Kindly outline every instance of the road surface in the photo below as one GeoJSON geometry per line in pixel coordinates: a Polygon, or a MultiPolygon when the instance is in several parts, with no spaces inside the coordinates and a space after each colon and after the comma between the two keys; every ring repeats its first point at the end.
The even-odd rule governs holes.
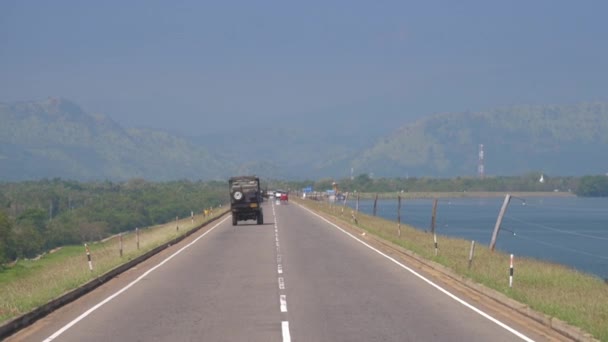
{"type": "Polygon", "coordinates": [[[539,341],[564,339],[546,328],[485,301],[430,275],[421,273],[404,260],[384,254],[380,249],[362,242],[358,234],[346,231],[295,203],[278,205],[267,201],[264,206],[266,224],[258,225],[253,221],[239,222],[239,226],[233,227],[229,216],[148,260],[76,301],[58,310],[8,339],[14,341],[312,341],[539,341]]]}

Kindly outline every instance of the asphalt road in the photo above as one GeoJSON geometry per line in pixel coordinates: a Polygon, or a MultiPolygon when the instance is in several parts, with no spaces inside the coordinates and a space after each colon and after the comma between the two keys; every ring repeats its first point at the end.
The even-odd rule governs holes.
{"type": "Polygon", "coordinates": [[[231,225],[230,216],[211,227],[166,250],[76,301],[60,309],[8,339],[12,341],[311,341],[479,341],[563,340],[543,327],[474,297],[468,298],[466,292],[411,268],[405,263],[361,242],[356,234],[346,232],[297,204],[277,205],[266,201],[264,207],[266,223],[258,226],[254,221],[240,222],[236,228],[231,225]]]}

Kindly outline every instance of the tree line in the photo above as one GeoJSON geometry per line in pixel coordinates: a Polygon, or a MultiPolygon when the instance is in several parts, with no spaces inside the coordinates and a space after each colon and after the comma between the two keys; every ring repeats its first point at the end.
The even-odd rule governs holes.
{"type": "Polygon", "coordinates": [[[167,222],[179,217],[189,216],[191,212],[198,213],[205,209],[218,206],[227,201],[226,183],[214,181],[206,182],[193,182],[186,180],[159,183],[149,182],[142,179],[135,179],[120,183],[110,181],[85,183],[58,179],[12,183],[0,183],[0,264],[20,258],[31,258],[59,246],[99,240],[117,233],[167,222]]]}
{"type": "MultiPolygon", "coordinates": [[[[160,183],[137,179],[119,183],[108,181],[87,183],[57,179],[9,183],[0,183],[0,265],[19,258],[31,258],[59,246],[99,240],[114,234],[170,221],[177,217],[186,217],[192,212],[199,213],[206,208],[215,207],[227,202],[227,183],[218,181],[196,182],[185,180],[160,183]]],[[[377,192],[461,192],[492,191],[510,192],[527,191],[550,191],[571,192],[580,196],[608,196],[608,176],[602,175],[578,177],[551,177],[544,174],[542,183],[538,172],[525,175],[509,177],[488,177],[483,179],[462,177],[450,178],[374,178],[367,174],[362,174],[352,178],[293,181],[265,180],[263,188],[297,191],[309,186],[318,191],[333,189],[333,182],[338,183],[340,191],[377,192]]]]}
{"type": "Polygon", "coordinates": [[[472,177],[438,178],[418,177],[396,178],[374,178],[367,174],[363,174],[350,178],[335,179],[327,178],[314,181],[310,180],[294,182],[274,182],[279,186],[298,191],[311,185],[315,191],[323,191],[332,189],[334,182],[338,184],[339,190],[343,192],[366,192],[370,193],[405,192],[524,192],[532,191],[545,192],[567,192],[582,196],[608,196],[608,176],[604,175],[577,177],[565,177],[542,175],[538,173],[531,173],[519,176],[504,176],[480,178],[472,177]]]}

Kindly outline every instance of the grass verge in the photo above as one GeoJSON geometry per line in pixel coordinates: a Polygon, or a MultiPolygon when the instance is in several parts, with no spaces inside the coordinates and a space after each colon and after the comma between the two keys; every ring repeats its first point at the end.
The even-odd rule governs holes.
{"type": "Polygon", "coordinates": [[[141,255],[198,227],[224,213],[217,211],[207,216],[199,215],[189,218],[139,230],[139,249],[137,243],[137,234],[133,231],[122,234],[122,256],[120,256],[120,236],[115,236],[89,245],[93,269],[90,271],[84,246],[65,246],[51,253],[46,254],[35,260],[21,260],[0,270],[0,324],[4,323],[49,302],[67,292],[76,288],[141,255]]]}

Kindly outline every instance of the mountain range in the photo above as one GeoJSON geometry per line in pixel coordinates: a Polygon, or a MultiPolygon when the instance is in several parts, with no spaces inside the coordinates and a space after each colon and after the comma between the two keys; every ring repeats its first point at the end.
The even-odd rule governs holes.
{"type": "Polygon", "coordinates": [[[257,174],[263,177],[279,179],[342,178],[354,174],[370,174],[381,177],[429,176],[433,177],[476,176],[479,162],[479,146],[483,143],[485,172],[489,175],[512,175],[535,171],[557,175],[603,174],[608,171],[608,103],[583,103],[575,105],[518,106],[479,112],[441,113],[401,125],[392,132],[384,133],[370,128],[374,121],[328,117],[327,122],[315,124],[284,121],[277,121],[270,127],[263,123],[218,128],[216,133],[193,137],[182,137],[158,130],[123,127],[104,115],[87,113],[77,104],[63,98],[49,98],[44,100],[14,103],[0,103],[0,181],[15,181],[55,177],[80,180],[124,180],[132,178],[143,178],[157,181],[179,179],[224,180],[234,174],[257,174]]]}

